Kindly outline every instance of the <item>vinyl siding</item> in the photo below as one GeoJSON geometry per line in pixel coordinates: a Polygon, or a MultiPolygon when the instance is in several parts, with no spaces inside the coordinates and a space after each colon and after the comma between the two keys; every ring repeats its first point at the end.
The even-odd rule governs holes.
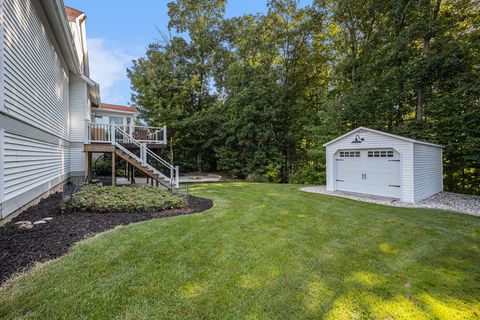
{"type": "Polygon", "coordinates": [[[361,149],[384,148],[392,148],[400,154],[401,166],[401,200],[407,202],[414,202],[413,175],[413,142],[404,141],[369,131],[362,130],[346,136],[339,140],[326,146],[326,156],[327,162],[326,166],[327,170],[327,190],[333,191],[336,190],[335,175],[335,154],[338,150],[345,149],[361,149]],[[364,142],[353,144],[352,142],[357,134],[362,138],[364,138],[364,142]]]}
{"type": "Polygon", "coordinates": [[[70,171],[73,172],[82,172],[85,170],[84,167],[84,153],[83,148],[71,148],[70,151],[70,171]]]}
{"type": "Polygon", "coordinates": [[[4,176],[5,200],[11,199],[36,187],[54,180],[58,180],[68,175],[70,168],[70,154],[69,149],[63,146],[48,143],[7,132],[5,132],[4,143],[4,176]]]}
{"type": "Polygon", "coordinates": [[[414,183],[415,203],[435,194],[443,190],[442,155],[442,149],[440,148],[414,143],[414,183]]]}
{"type": "Polygon", "coordinates": [[[70,141],[75,142],[84,142],[85,136],[85,120],[88,119],[88,92],[87,85],[84,81],[77,77],[73,75],[70,76],[69,91],[70,113],[70,141]]]}
{"type": "Polygon", "coordinates": [[[57,136],[69,140],[69,96],[68,71],[63,67],[62,58],[56,49],[53,38],[50,34],[47,26],[42,23],[42,12],[37,11],[32,0],[4,0],[4,83],[5,106],[9,114],[32,125],[43,129],[57,136]]]}

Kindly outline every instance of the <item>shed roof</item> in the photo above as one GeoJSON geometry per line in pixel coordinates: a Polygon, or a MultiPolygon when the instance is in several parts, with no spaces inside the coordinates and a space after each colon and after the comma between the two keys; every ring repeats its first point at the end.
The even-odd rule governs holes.
{"type": "Polygon", "coordinates": [[[323,145],[324,147],[342,139],[349,135],[359,131],[362,130],[368,131],[400,140],[406,141],[419,144],[427,145],[435,147],[443,148],[443,146],[441,145],[428,142],[414,139],[399,135],[381,131],[365,127],[359,127],[346,133],[328,142],[323,145]]]}

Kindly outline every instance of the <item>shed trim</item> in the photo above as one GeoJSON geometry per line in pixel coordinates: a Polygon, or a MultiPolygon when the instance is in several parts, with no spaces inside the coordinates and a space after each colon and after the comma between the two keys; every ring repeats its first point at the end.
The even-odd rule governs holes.
{"type": "Polygon", "coordinates": [[[359,127],[346,133],[328,142],[323,145],[324,147],[329,145],[342,139],[349,135],[358,131],[363,130],[372,132],[400,140],[406,141],[419,144],[427,145],[440,148],[444,148],[442,147],[444,146],[436,144],[419,140],[413,139],[406,137],[373,129],[365,127],[359,127]]]}

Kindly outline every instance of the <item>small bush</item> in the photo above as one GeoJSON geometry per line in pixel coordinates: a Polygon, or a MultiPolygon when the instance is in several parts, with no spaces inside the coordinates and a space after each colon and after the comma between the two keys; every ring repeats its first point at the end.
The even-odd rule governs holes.
{"type": "Polygon", "coordinates": [[[248,182],[252,182],[267,183],[269,182],[269,179],[266,177],[262,175],[258,174],[250,174],[246,176],[245,180],[248,182]]]}
{"type": "Polygon", "coordinates": [[[110,176],[112,173],[112,167],[111,160],[100,159],[94,162],[94,169],[96,177],[97,176],[110,176]]]}
{"type": "Polygon", "coordinates": [[[263,175],[269,182],[273,182],[277,183],[281,181],[281,169],[282,169],[281,165],[275,164],[270,164],[265,167],[265,172],[263,175]]]}
{"type": "Polygon", "coordinates": [[[295,184],[301,184],[320,185],[324,185],[326,182],[326,175],[325,171],[317,171],[309,167],[305,167],[298,170],[291,174],[289,178],[289,182],[295,184]]]}
{"type": "Polygon", "coordinates": [[[145,212],[162,211],[167,209],[180,208],[186,205],[185,201],[180,197],[169,192],[155,187],[138,187],[134,188],[126,186],[106,186],[84,185],[72,197],[66,200],[62,208],[62,212],[95,212],[99,213],[114,212],[145,212]]]}

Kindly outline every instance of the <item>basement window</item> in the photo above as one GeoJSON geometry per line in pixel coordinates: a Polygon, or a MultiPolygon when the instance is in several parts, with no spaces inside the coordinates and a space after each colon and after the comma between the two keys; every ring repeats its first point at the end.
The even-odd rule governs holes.
{"type": "Polygon", "coordinates": [[[380,158],[378,157],[385,158],[389,158],[394,157],[394,153],[393,150],[370,150],[372,151],[368,151],[368,157],[371,158],[380,158]]]}

